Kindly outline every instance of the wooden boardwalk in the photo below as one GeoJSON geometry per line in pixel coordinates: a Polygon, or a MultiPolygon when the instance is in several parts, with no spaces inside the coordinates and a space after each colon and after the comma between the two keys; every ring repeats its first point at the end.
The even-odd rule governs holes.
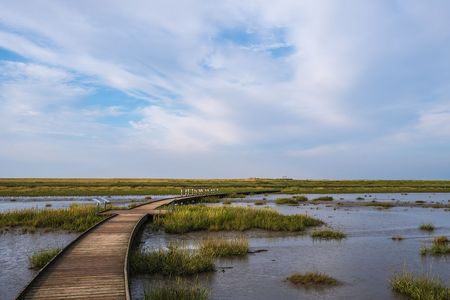
{"type": "Polygon", "coordinates": [[[130,210],[116,211],[117,215],[97,226],[70,245],[34,279],[28,287],[17,298],[19,299],[129,299],[128,291],[127,262],[129,244],[137,226],[148,214],[159,214],[158,208],[175,201],[189,200],[190,196],[182,198],[176,198],[153,202],[130,210]]]}

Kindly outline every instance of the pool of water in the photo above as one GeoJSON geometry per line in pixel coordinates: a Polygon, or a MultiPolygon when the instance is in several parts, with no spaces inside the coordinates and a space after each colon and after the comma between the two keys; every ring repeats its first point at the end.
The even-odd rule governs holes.
{"type": "Polygon", "coordinates": [[[0,299],[5,300],[14,299],[17,295],[35,275],[37,271],[29,268],[28,258],[33,252],[56,247],[64,247],[74,239],[76,238],[78,234],[61,232],[50,232],[38,231],[33,234],[23,234],[19,229],[11,231],[0,233],[0,299]]]}
{"type": "MultiPolygon", "coordinates": [[[[321,205],[292,207],[275,205],[269,202],[269,206],[285,214],[305,213],[320,218],[330,226],[344,230],[348,235],[347,239],[340,241],[315,241],[305,234],[270,233],[262,231],[233,232],[221,233],[196,232],[180,235],[161,232],[153,232],[148,226],[142,233],[140,247],[148,249],[163,247],[170,243],[177,242],[194,245],[199,240],[209,236],[221,235],[232,236],[244,234],[248,237],[251,249],[265,249],[269,251],[256,254],[249,254],[245,259],[223,259],[216,262],[217,266],[232,267],[223,270],[186,279],[206,286],[210,291],[211,299],[405,299],[389,290],[389,279],[394,273],[406,270],[419,274],[425,273],[439,277],[450,285],[450,257],[424,257],[420,255],[420,246],[430,243],[433,236],[442,235],[450,236],[450,212],[440,209],[408,208],[377,209],[371,207],[337,208],[321,205]],[[343,284],[335,287],[319,289],[298,287],[286,282],[285,278],[295,272],[303,273],[311,271],[324,272],[338,279],[343,284]],[[418,230],[420,223],[433,223],[436,228],[431,234],[418,230]],[[398,233],[405,238],[401,241],[394,241],[390,238],[398,233]]],[[[169,279],[155,276],[133,276],[132,281],[132,291],[133,299],[142,299],[144,291],[169,279]]],[[[232,205],[254,206],[248,203],[236,203],[232,205]]],[[[266,195],[266,199],[273,199],[279,196],[266,195]]]]}

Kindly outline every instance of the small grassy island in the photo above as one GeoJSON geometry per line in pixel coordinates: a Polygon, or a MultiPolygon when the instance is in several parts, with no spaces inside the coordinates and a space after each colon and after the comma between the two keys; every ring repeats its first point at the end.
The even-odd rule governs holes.
{"type": "Polygon", "coordinates": [[[250,229],[261,229],[275,231],[303,231],[307,227],[318,226],[324,224],[321,220],[309,216],[305,214],[289,215],[283,215],[272,209],[266,208],[257,209],[242,207],[211,207],[199,205],[189,205],[185,206],[177,206],[162,217],[155,218],[155,225],[159,226],[169,233],[182,233],[205,230],[213,231],[230,230],[244,231],[250,229]]]}

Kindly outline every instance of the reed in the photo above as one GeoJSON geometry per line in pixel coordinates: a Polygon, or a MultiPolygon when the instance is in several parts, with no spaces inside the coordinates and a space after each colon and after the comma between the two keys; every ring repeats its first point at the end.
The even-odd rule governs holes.
{"type": "Polygon", "coordinates": [[[257,206],[265,205],[267,204],[267,200],[256,200],[255,202],[254,200],[254,205],[259,205],[257,206]]]}
{"type": "Polygon", "coordinates": [[[64,230],[78,232],[82,232],[86,230],[97,223],[106,218],[106,216],[98,215],[97,212],[97,208],[93,205],[73,205],[69,208],[65,209],[28,209],[9,211],[0,213],[0,228],[9,227],[22,227],[26,229],[34,229],[41,228],[57,230],[64,230]]]}
{"type": "Polygon", "coordinates": [[[183,276],[197,274],[199,273],[213,271],[214,269],[213,257],[209,255],[204,255],[199,252],[191,252],[187,249],[183,248],[178,245],[170,245],[167,250],[160,248],[159,250],[151,252],[139,252],[137,251],[132,254],[130,261],[131,270],[135,273],[158,274],[169,276],[183,276]]]}
{"type": "Polygon", "coordinates": [[[329,286],[338,285],[339,283],[336,279],[330,276],[323,273],[315,272],[308,272],[304,274],[301,274],[297,273],[290,275],[292,276],[287,277],[287,280],[296,285],[311,286],[329,286]]]}
{"type": "Polygon", "coordinates": [[[403,272],[403,273],[395,275],[390,281],[391,288],[395,291],[401,294],[409,297],[416,300],[446,300],[450,299],[450,289],[445,287],[439,279],[435,278],[431,278],[425,275],[421,276],[416,276],[411,273],[407,272],[403,272]]]}
{"type": "Polygon", "coordinates": [[[199,245],[199,250],[202,255],[210,256],[215,257],[222,257],[243,256],[247,255],[249,248],[249,244],[246,238],[241,237],[241,238],[228,239],[220,238],[209,238],[202,241],[199,245]]]}
{"type": "Polygon", "coordinates": [[[338,230],[326,229],[322,229],[320,230],[316,230],[311,233],[311,237],[314,239],[319,239],[328,240],[335,239],[340,240],[346,238],[346,234],[343,232],[338,230]]]}
{"type": "Polygon", "coordinates": [[[435,228],[433,224],[429,223],[423,223],[425,224],[421,224],[419,227],[420,230],[425,231],[434,231],[435,228]]]}
{"type": "Polygon", "coordinates": [[[312,200],[314,201],[332,201],[335,199],[331,196],[320,196],[322,197],[318,197],[314,199],[312,200]]]}
{"type": "Polygon", "coordinates": [[[374,207],[378,207],[387,208],[385,209],[391,208],[395,206],[393,203],[387,202],[381,202],[374,201],[370,202],[364,203],[365,206],[374,207]]]}
{"type": "Polygon", "coordinates": [[[262,229],[274,231],[301,231],[310,226],[316,226],[324,224],[321,220],[309,216],[305,214],[291,215],[283,215],[272,209],[266,208],[259,209],[242,207],[209,207],[196,205],[189,205],[185,206],[178,206],[163,216],[156,217],[154,223],[158,226],[163,227],[167,233],[184,233],[194,231],[207,230],[212,231],[231,230],[244,231],[250,229],[262,229]]]}
{"type": "Polygon", "coordinates": [[[40,269],[43,267],[60,252],[61,252],[62,248],[53,248],[51,249],[43,250],[38,252],[34,252],[29,258],[29,264],[30,268],[35,269],[40,269]]]}
{"type": "Polygon", "coordinates": [[[144,299],[147,300],[205,300],[209,299],[209,293],[207,289],[197,284],[192,285],[190,282],[182,281],[178,279],[175,284],[169,284],[161,285],[150,290],[145,292],[144,299]]]}
{"type": "Polygon", "coordinates": [[[446,255],[450,254],[450,244],[449,239],[445,236],[434,237],[431,247],[422,247],[421,250],[421,254],[424,255],[428,255],[426,254],[433,255],[446,255]]]}

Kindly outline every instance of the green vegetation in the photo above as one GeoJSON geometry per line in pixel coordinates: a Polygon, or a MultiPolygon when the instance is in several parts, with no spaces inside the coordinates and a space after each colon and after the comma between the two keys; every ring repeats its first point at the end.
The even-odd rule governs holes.
{"type": "Polygon", "coordinates": [[[204,288],[199,286],[198,284],[194,285],[188,282],[177,280],[176,283],[168,285],[162,285],[145,292],[144,300],[205,300],[209,299],[208,290],[204,288]]]}
{"type": "Polygon", "coordinates": [[[279,198],[275,200],[275,203],[281,205],[285,204],[290,205],[298,205],[300,201],[301,202],[305,202],[309,200],[308,199],[306,196],[294,196],[290,198],[279,198]]]}
{"type": "Polygon", "coordinates": [[[362,197],[357,197],[356,200],[361,201],[366,199],[362,197]]]}
{"type": "Polygon", "coordinates": [[[191,252],[187,249],[182,248],[176,245],[171,245],[167,251],[162,248],[156,251],[150,252],[135,252],[131,255],[130,264],[132,272],[136,273],[157,274],[168,276],[182,276],[195,274],[203,272],[208,272],[214,270],[213,256],[207,255],[197,252],[191,252]]]}
{"type": "Polygon", "coordinates": [[[224,200],[223,203],[224,205],[228,205],[232,204],[232,201],[228,199],[226,200],[224,200]]]}
{"type": "Polygon", "coordinates": [[[434,237],[432,244],[430,248],[424,247],[421,250],[421,254],[424,255],[430,254],[431,255],[445,255],[450,254],[450,246],[449,239],[445,236],[434,237]]]}
{"type": "Polygon", "coordinates": [[[385,209],[391,208],[395,206],[393,203],[387,202],[383,202],[371,201],[373,202],[364,203],[365,206],[374,207],[378,207],[387,208],[385,209]]]}
{"type": "Polygon", "coordinates": [[[311,286],[329,286],[338,285],[339,283],[336,279],[323,273],[313,272],[308,272],[304,274],[300,274],[296,273],[288,277],[287,276],[287,280],[296,285],[311,286]]]}
{"type": "Polygon", "coordinates": [[[197,200],[199,201],[196,202],[201,203],[220,203],[221,201],[222,200],[218,197],[214,196],[209,196],[207,197],[203,197],[197,200]]]}
{"type": "Polygon", "coordinates": [[[9,227],[21,227],[27,229],[35,229],[40,228],[58,230],[65,230],[69,231],[82,232],[86,230],[97,223],[106,218],[106,216],[98,215],[97,212],[97,208],[93,205],[73,205],[67,209],[27,209],[11,211],[0,213],[0,228],[9,227]]]}
{"type": "Polygon", "coordinates": [[[254,205],[258,205],[258,206],[262,205],[266,205],[267,203],[267,201],[265,200],[256,200],[255,202],[254,200],[254,205]]]}
{"type": "Polygon", "coordinates": [[[243,256],[247,254],[249,248],[247,239],[243,238],[228,239],[218,238],[209,238],[200,242],[196,251],[191,251],[179,245],[170,245],[167,250],[160,248],[159,250],[150,252],[140,252],[136,251],[132,254],[130,262],[132,272],[136,273],[159,274],[167,276],[183,276],[212,271],[215,269],[213,262],[214,258],[239,256],[243,256]]]}
{"type": "Polygon", "coordinates": [[[419,227],[420,230],[427,231],[434,231],[434,229],[435,229],[433,224],[429,223],[423,223],[425,224],[421,224],[419,227]]]}
{"type": "Polygon", "coordinates": [[[42,250],[44,251],[34,252],[29,258],[29,262],[30,268],[35,269],[40,269],[43,267],[58,254],[62,251],[62,248],[51,248],[53,249],[42,250]]]}
{"type": "Polygon", "coordinates": [[[248,252],[249,248],[248,240],[246,238],[242,238],[228,239],[230,240],[219,238],[208,238],[200,243],[199,248],[200,253],[207,256],[218,257],[245,256],[248,252]]]}
{"type": "Polygon", "coordinates": [[[410,273],[404,272],[404,273],[396,275],[391,279],[390,283],[393,290],[403,295],[408,296],[412,299],[419,300],[446,300],[450,299],[450,289],[445,287],[439,279],[430,278],[427,276],[423,276],[417,277],[410,273]]]}
{"type": "Polygon", "coordinates": [[[184,233],[192,231],[208,230],[212,231],[229,230],[235,230],[242,231],[250,229],[262,229],[276,231],[303,231],[305,227],[323,225],[322,221],[309,216],[305,214],[291,215],[283,215],[271,209],[265,208],[260,209],[241,207],[210,207],[195,205],[189,205],[185,206],[178,206],[163,216],[156,217],[154,223],[164,228],[167,233],[184,233]]]}
{"type": "Polygon", "coordinates": [[[346,234],[343,232],[338,230],[326,229],[319,229],[321,230],[316,230],[311,233],[311,237],[314,239],[323,239],[327,240],[334,239],[338,239],[338,240],[346,238],[346,234]]]}
{"type": "Polygon", "coordinates": [[[314,201],[332,201],[335,199],[331,196],[320,196],[322,197],[318,197],[314,199],[312,200],[314,201]]]}
{"type": "Polygon", "coordinates": [[[218,188],[220,192],[238,193],[244,191],[279,190],[284,193],[295,194],[303,194],[314,193],[318,194],[359,193],[363,194],[367,193],[418,192],[450,192],[450,180],[430,180],[426,181],[416,180],[302,180],[280,179],[251,178],[247,179],[216,179],[212,180],[190,179],[35,179],[0,179],[0,196],[82,196],[105,195],[136,195],[179,194],[181,188],[218,188]]]}
{"type": "Polygon", "coordinates": [[[401,235],[395,235],[390,238],[395,241],[400,241],[404,239],[401,235]]]}

